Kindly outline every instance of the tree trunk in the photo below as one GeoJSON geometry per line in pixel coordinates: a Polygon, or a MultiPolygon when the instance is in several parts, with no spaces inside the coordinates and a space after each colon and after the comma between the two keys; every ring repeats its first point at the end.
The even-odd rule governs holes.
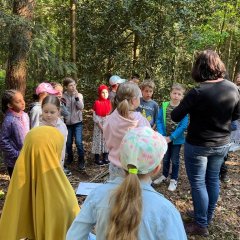
{"type": "MultiPolygon", "coordinates": [[[[71,59],[74,64],[76,64],[76,0],[72,0],[70,1],[71,15],[71,59]]],[[[76,80],[77,80],[77,74],[75,71],[73,78],[76,80]]]]}
{"type": "Polygon", "coordinates": [[[30,26],[27,21],[32,19],[35,2],[34,0],[14,0],[13,5],[13,14],[17,15],[23,23],[19,24],[13,28],[11,34],[9,42],[9,54],[5,81],[7,89],[16,89],[22,92],[23,95],[25,95],[26,86],[27,68],[27,63],[28,55],[30,47],[32,34],[30,26]]]}
{"type": "Polygon", "coordinates": [[[139,39],[138,35],[135,33],[133,36],[134,40],[133,38],[133,58],[132,62],[133,66],[133,70],[134,72],[135,65],[139,56],[139,48],[138,50],[139,39]]]}

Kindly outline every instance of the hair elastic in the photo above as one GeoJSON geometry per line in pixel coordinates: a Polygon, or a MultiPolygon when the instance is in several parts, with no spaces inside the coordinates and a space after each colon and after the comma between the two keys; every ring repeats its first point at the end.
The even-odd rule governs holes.
{"type": "Polygon", "coordinates": [[[133,174],[137,174],[138,173],[138,169],[136,168],[130,168],[129,170],[128,168],[128,173],[133,174]]]}

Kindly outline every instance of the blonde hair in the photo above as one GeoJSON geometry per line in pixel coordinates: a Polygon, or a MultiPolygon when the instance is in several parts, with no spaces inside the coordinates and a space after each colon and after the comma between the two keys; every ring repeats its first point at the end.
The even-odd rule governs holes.
{"type": "Polygon", "coordinates": [[[176,90],[182,91],[184,94],[185,90],[185,89],[183,85],[178,83],[174,83],[171,88],[171,91],[176,90]]]}
{"type": "Polygon", "coordinates": [[[125,118],[129,118],[129,111],[134,110],[131,100],[134,98],[138,98],[141,96],[141,92],[140,89],[137,84],[136,84],[132,82],[126,82],[121,84],[120,84],[117,90],[116,95],[113,102],[113,110],[117,108],[119,114],[125,118]]]}
{"type": "Polygon", "coordinates": [[[142,194],[139,180],[138,175],[134,174],[128,174],[122,183],[116,190],[113,194],[110,200],[111,208],[108,226],[107,228],[106,237],[107,240],[138,240],[138,229],[141,221],[142,213],[142,194]]]}
{"type": "Polygon", "coordinates": [[[145,80],[141,83],[140,87],[142,91],[143,90],[147,87],[148,87],[154,90],[155,86],[155,85],[154,81],[150,80],[145,80]]]}

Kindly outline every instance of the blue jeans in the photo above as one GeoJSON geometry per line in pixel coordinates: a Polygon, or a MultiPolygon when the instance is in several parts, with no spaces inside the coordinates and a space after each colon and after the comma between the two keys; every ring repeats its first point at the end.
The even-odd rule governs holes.
{"type": "Polygon", "coordinates": [[[172,170],[171,179],[178,180],[179,166],[180,159],[179,155],[181,147],[181,145],[179,144],[175,145],[171,142],[169,143],[168,144],[168,149],[165,155],[164,154],[163,163],[163,175],[167,178],[169,174],[170,164],[170,160],[172,163],[172,170]]]}
{"type": "Polygon", "coordinates": [[[220,188],[219,187],[219,174],[221,166],[227,153],[229,148],[229,144],[224,145],[219,147],[205,147],[192,145],[188,143],[185,143],[184,152],[185,159],[185,163],[187,174],[191,187],[191,191],[193,203],[194,211],[194,216],[196,223],[203,227],[207,227],[209,223],[212,219],[213,215],[219,195],[220,188]]]}
{"type": "Polygon", "coordinates": [[[84,150],[82,140],[82,132],[83,126],[82,122],[77,123],[72,125],[67,125],[68,133],[67,141],[66,145],[66,149],[68,156],[73,156],[72,146],[73,142],[73,138],[75,138],[75,143],[76,145],[79,158],[83,158],[84,154],[84,150]]]}

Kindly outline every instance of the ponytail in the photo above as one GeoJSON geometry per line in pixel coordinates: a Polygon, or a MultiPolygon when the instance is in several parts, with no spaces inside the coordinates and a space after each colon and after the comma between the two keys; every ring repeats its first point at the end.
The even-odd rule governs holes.
{"type": "Polygon", "coordinates": [[[126,82],[121,84],[120,84],[117,90],[116,95],[113,102],[112,101],[113,109],[113,110],[117,109],[119,114],[123,117],[125,118],[129,118],[129,112],[130,110],[134,110],[132,104],[131,105],[131,100],[134,98],[140,97],[141,92],[139,88],[135,83],[131,82],[126,82]]]}
{"type": "Polygon", "coordinates": [[[128,174],[120,186],[116,190],[113,195],[110,201],[111,206],[111,210],[109,220],[109,222],[106,234],[106,239],[109,240],[138,240],[138,229],[141,221],[142,209],[142,197],[140,183],[138,176],[135,174],[128,174]]]}

